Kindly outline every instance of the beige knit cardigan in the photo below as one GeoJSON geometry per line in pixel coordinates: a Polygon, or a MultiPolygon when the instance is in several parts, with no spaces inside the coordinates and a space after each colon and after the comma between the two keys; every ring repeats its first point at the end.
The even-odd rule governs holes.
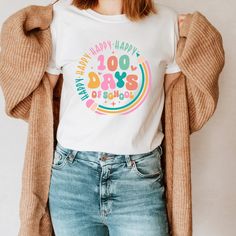
{"type": "MultiPolygon", "coordinates": [[[[28,125],[28,132],[24,163],[22,174],[22,188],[20,202],[20,223],[19,236],[50,236],[54,234],[48,207],[48,195],[51,172],[51,168],[60,106],[60,96],[62,81],[62,75],[60,75],[56,88],[52,91],[48,78],[45,72],[51,55],[51,46],[50,23],[53,16],[52,5],[41,6],[35,5],[29,5],[19,10],[7,18],[2,25],[1,36],[0,69],[0,83],[5,99],[5,111],[8,116],[26,121],[28,125]]],[[[181,27],[176,60],[183,73],[172,83],[166,95],[165,102],[165,107],[162,118],[165,137],[163,143],[164,150],[163,159],[164,176],[166,187],[166,194],[169,224],[171,229],[171,236],[192,236],[192,209],[190,151],[190,134],[199,130],[209,119],[215,111],[219,94],[218,79],[224,65],[224,52],[222,38],[217,30],[200,12],[196,11],[193,14],[188,13],[181,27]]]]}

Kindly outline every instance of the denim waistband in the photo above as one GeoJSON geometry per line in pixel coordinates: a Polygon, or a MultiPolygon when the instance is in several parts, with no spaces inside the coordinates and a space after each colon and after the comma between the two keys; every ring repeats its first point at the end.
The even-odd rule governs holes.
{"type": "Polygon", "coordinates": [[[65,156],[69,156],[73,159],[78,157],[85,160],[94,161],[99,161],[102,157],[106,156],[105,161],[107,162],[115,160],[119,162],[127,161],[125,160],[128,158],[134,160],[157,153],[159,153],[160,156],[161,154],[162,156],[163,152],[161,145],[158,146],[151,151],[146,153],[136,154],[115,154],[107,152],[97,151],[84,151],[76,150],[64,147],[58,142],[57,142],[56,146],[56,150],[60,153],[65,156]]]}

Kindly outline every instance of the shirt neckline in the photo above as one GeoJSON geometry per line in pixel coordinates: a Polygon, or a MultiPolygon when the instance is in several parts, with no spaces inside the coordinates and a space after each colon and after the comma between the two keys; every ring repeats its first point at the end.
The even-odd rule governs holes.
{"type": "Polygon", "coordinates": [[[98,12],[90,8],[88,9],[82,10],[85,12],[95,19],[107,22],[112,22],[110,23],[117,22],[125,22],[129,21],[129,18],[125,15],[127,14],[121,14],[109,15],[105,15],[98,12]]]}

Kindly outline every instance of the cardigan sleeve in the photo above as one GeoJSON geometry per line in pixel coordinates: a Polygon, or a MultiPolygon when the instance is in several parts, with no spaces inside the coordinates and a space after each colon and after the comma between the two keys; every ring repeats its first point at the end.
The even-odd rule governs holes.
{"type": "Polygon", "coordinates": [[[208,121],[215,111],[217,106],[219,95],[219,86],[218,84],[219,76],[224,66],[225,60],[225,56],[222,37],[219,31],[208,21],[206,17],[199,12],[195,14],[187,14],[186,18],[182,24],[180,31],[180,39],[178,45],[177,56],[176,60],[182,71],[186,79],[187,98],[189,114],[190,133],[197,131],[208,121]]]}
{"type": "Polygon", "coordinates": [[[51,7],[45,6],[40,6],[30,5],[15,12],[11,15],[2,23],[1,34],[0,69],[0,86],[3,92],[3,95],[5,99],[5,111],[8,116],[19,119],[22,119],[27,122],[28,121],[32,98],[33,93],[39,85],[44,77],[46,68],[51,54],[51,46],[49,26],[52,18],[52,14],[51,7]],[[44,18],[40,18],[43,14],[44,18]]]}

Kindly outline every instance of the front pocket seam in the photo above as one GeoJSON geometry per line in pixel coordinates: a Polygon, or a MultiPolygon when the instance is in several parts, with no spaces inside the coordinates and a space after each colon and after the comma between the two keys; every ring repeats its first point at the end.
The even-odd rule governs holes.
{"type": "Polygon", "coordinates": [[[136,162],[133,160],[131,160],[132,168],[135,172],[136,173],[141,177],[145,178],[148,177],[146,178],[150,177],[161,176],[161,172],[160,170],[157,172],[150,174],[144,174],[139,171],[136,165],[136,162]]]}

